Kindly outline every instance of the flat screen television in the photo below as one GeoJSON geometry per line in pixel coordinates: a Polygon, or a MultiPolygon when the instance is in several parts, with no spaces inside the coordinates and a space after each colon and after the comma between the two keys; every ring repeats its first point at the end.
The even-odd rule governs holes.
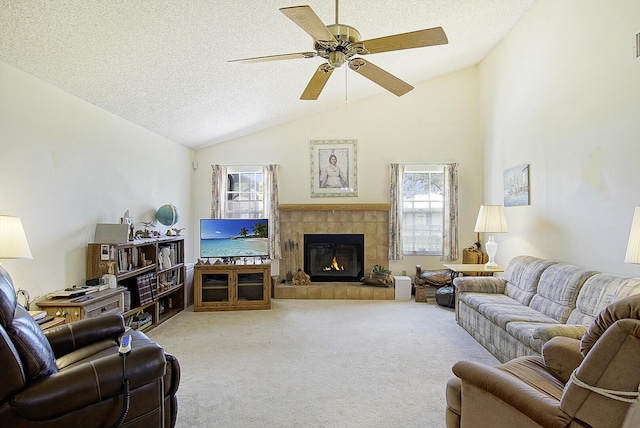
{"type": "Polygon", "coordinates": [[[268,219],[200,219],[200,258],[209,258],[248,257],[269,257],[268,238],[268,219]]]}

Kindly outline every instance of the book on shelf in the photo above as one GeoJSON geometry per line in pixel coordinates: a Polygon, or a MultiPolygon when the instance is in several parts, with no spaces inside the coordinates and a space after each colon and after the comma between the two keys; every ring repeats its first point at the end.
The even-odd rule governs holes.
{"type": "Polygon", "coordinates": [[[129,327],[133,329],[142,331],[153,323],[153,319],[149,313],[140,311],[127,319],[126,324],[129,327]]]}
{"type": "Polygon", "coordinates": [[[141,275],[135,278],[131,278],[124,282],[123,283],[131,293],[131,308],[145,305],[153,302],[155,298],[156,286],[156,273],[150,273],[148,274],[141,275]]]}
{"type": "Polygon", "coordinates": [[[152,325],[152,321],[148,321],[148,322],[141,325],[136,328],[136,330],[141,331],[143,331],[152,325]]]}

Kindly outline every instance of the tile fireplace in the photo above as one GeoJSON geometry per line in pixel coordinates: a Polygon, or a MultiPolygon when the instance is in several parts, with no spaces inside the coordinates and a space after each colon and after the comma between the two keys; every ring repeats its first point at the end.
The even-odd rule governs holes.
{"type": "MultiPolygon", "coordinates": [[[[274,285],[274,298],[299,299],[315,298],[332,299],[344,299],[383,300],[394,299],[394,289],[364,286],[359,282],[361,278],[368,275],[375,264],[388,266],[389,204],[280,204],[280,243],[294,243],[294,251],[284,250],[280,266],[280,276],[274,285]],[[363,261],[361,267],[355,275],[357,279],[353,281],[342,278],[336,280],[335,271],[330,273],[334,278],[327,278],[330,274],[325,272],[325,278],[312,279],[312,285],[296,286],[284,283],[285,275],[289,271],[294,272],[299,268],[310,274],[305,266],[304,247],[305,235],[318,235],[363,235],[363,261]]],[[[335,261],[340,266],[340,257],[335,261]]],[[[342,263],[346,271],[348,265],[342,263]]]]}

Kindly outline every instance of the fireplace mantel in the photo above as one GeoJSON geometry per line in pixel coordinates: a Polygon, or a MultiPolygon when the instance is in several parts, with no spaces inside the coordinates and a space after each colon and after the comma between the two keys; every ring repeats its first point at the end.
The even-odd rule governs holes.
{"type": "Polygon", "coordinates": [[[281,211],[389,211],[390,207],[390,204],[380,203],[372,203],[368,204],[279,204],[278,208],[281,211]]]}

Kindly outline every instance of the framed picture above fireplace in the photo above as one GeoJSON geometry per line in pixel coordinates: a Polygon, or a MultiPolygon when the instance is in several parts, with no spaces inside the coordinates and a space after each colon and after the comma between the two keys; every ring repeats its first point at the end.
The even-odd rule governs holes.
{"type": "Polygon", "coordinates": [[[310,140],[310,173],[311,197],[328,197],[357,196],[357,140],[310,140]]]}

